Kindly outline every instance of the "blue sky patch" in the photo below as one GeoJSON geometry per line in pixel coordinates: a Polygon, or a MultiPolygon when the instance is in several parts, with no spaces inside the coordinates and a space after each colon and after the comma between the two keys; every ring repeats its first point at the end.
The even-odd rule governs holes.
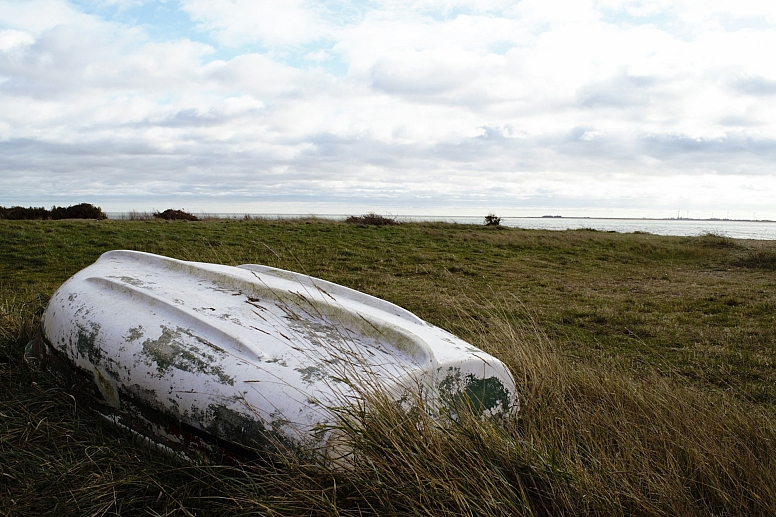
{"type": "Polygon", "coordinates": [[[636,15],[626,10],[616,10],[607,8],[603,8],[599,11],[601,14],[601,20],[605,23],[622,27],[629,26],[652,25],[662,29],[670,28],[674,26],[678,23],[678,19],[666,12],[662,12],[648,15],[636,15]]]}
{"type": "Polygon", "coordinates": [[[214,46],[214,41],[210,39],[207,33],[198,29],[196,25],[184,11],[180,9],[178,1],[147,2],[126,8],[115,5],[97,4],[93,1],[85,0],[73,0],[72,3],[82,12],[100,17],[106,20],[130,26],[141,26],[154,41],[171,41],[187,39],[204,43],[214,46]]]}
{"type": "Polygon", "coordinates": [[[487,51],[488,49],[488,53],[503,55],[513,48],[517,46],[515,43],[508,41],[496,41],[488,44],[487,51]]]}

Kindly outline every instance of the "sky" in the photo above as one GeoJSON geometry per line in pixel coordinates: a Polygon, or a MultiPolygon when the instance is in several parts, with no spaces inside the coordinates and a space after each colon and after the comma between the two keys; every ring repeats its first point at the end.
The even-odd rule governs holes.
{"type": "Polygon", "coordinates": [[[571,216],[776,218],[776,3],[759,0],[416,0],[280,0],[0,0],[0,206],[63,206],[88,201],[108,211],[183,209],[194,212],[432,215],[571,216]]]}

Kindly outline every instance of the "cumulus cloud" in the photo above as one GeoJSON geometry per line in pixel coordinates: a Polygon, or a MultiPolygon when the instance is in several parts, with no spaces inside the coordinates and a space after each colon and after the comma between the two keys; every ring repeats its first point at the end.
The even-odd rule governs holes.
{"type": "Polygon", "coordinates": [[[4,30],[0,32],[0,51],[7,52],[15,48],[27,46],[34,42],[34,38],[29,34],[25,32],[16,30],[4,30]]]}
{"type": "Polygon", "coordinates": [[[755,96],[764,95],[768,96],[776,94],[776,80],[772,80],[761,76],[756,76],[752,77],[743,77],[735,79],[731,82],[731,86],[736,90],[742,93],[755,96]]]}
{"type": "Polygon", "coordinates": [[[455,52],[440,50],[426,50],[419,52],[409,49],[380,58],[375,62],[370,71],[372,88],[391,94],[426,97],[425,102],[433,102],[444,99],[446,94],[477,81],[482,71],[483,64],[480,57],[475,54],[463,51],[455,52]]]}
{"type": "Polygon", "coordinates": [[[776,46],[775,9],[760,2],[589,0],[549,3],[540,1],[392,0],[364,3],[295,0],[291,2],[183,0],[161,3],[142,0],[0,0],[0,204],[53,202],[62,197],[96,196],[121,206],[147,207],[148,200],[185,198],[207,210],[229,210],[229,203],[276,202],[283,206],[378,206],[454,208],[548,206],[675,209],[675,204],[731,207],[761,203],[758,213],[765,215],[776,192],[772,166],[776,151],[776,65],[766,51],[776,46]],[[164,30],[174,17],[176,31],[164,30]]]}
{"type": "Polygon", "coordinates": [[[581,106],[587,108],[610,107],[619,108],[648,105],[651,101],[651,91],[657,82],[654,78],[647,76],[633,76],[625,73],[608,79],[583,86],[578,92],[579,101],[581,106]]]}
{"type": "Polygon", "coordinates": [[[263,43],[267,45],[299,44],[321,38],[328,32],[326,23],[317,15],[314,9],[301,0],[287,0],[280,2],[269,0],[181,0],[181,7],[202,29],[212,33],[219,42],[231,46],[255,43],[263,43]]]}

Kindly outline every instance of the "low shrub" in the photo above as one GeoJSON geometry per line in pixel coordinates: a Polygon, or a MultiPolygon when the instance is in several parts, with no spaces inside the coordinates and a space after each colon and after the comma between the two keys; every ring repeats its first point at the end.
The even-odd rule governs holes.
{"type": "Polygon", "coordinates": [[[0,219],[17,220],[49,219],[50,217],[49,211],[42,207],[32,207],[26,208],[19,206],[15,206],[8,208],[4,207],[0,207],[0,219]]]}
{"type": "Polygon", "coordinates": [[[501,218],[491,213],[489,213],[485,218],[484,222],[485,226],[500,226],[501,220],[501,218]]]}
{"type": "Polygon", "coordinates": [[[79,204],[67,207],[52,207],[51,214],[51,219],[57,220],[66,219],[106,219],[107,215],[101,210],[101,208],[88,203],[79,204]]]}
{"type": "Polygon", "coordinates": [[[163,212],[154,212],[153,215],[155,219],[174,220],[199,221],[199,218],[183,210],[168,209],[163,212]]]}
{"type": "Polygon", "coordinates": [[[50,211],[42,207],[32,207],[26,208],[19,206],[9,207],[11,208],[0,207],[0,219],[19,220],[47,220],[51,219],[55,220],[68,219],[106,219],[107,215],[103,212],[101,208],[88,203],[83,203],[66,207],[61,207],[53,206],[50,211]]]}
{"type": "Polygon", "coordinates": [[[394,218],[387,217],[371,212],[360,216],[350,216],[345,219],[345,223],[352,224],[360,224],[377,226],[396,225],[401,224],[394,218]]]}

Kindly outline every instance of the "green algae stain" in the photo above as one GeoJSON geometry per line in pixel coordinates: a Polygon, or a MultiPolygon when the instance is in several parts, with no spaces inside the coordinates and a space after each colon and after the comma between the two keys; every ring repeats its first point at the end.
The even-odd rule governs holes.
{"type": "Polygon", "coordinates": [[[75,347],[79,354],[83,357],[87,358],[93,364],[98,363],[102,358],[102,350],[98,344],[97,339],[100,329],[100,325],[96,323],[92,322],[89,329],[77,323],[77,330],[75,347]]]}
{"type": "Polygon", "coordinates": [[[132,397],[137,399],[148,405],[150,407],[159,409],[159,403],[156,391],[144,387],[138,384],[134,384],[125,389],[132,397]]]}
{"type": "Polygon", "coordinates": [[[173,330],[165,326],[161,326],[162,334],[156,340],[146,339],[142,345],[142,354],[149,360],[155,364],[160,378],[165,375],[173,368],[192,373],[199,373],[217,377],[221,384],[234,385],[234,378],[226,374],[215,356],[187,341],[183,336],[191,334],[184,329],[180,328],[173,330]]]}
{"type": "Polygon", "coordinates": [[[242,446],[255,451],[260,452],[283,450],[292,446],[291,442],[278,430],[289,421],[274,420],[277,415],[271,415],[272,420],[268,423],[256,415],[246,415],[222,405],[212,404],[203,412],[192,407],[192,416],[201,423],[205,423],[204,428],[211,434],[216,437],[242,446]]]}
{"type": "Polygon", "coordinates": [[[476,413],[481,414],[486,411],[495,410],[500,410],[505,413],[510,407],[510,400],[508,392],[501,381],[497,377],[492,377],[485,379],[479,379],[470,374],[464,392],[476,413]]]}
{"type": "Polygon", "coordinates": [[[121,277],[112,276],[108,278],[117,278],[124,282],[124,283],[137,287],[143,287],[146,283],[136,278],[127,276],[119,276],[121,277]]]}
{"type": "Polygon", "coordinates": [[[439,385],[443,401],[452,409],[457,411],[463,408],[468,408],[477,415],[482,415],[487,412],[493,412],[504,415],[511,409],[511,399],[509,391],[497,377],[479,378],[472,374],[462,375],[458,369],[450,369],[452,370],[439,385]]]}
{"type": "Polygon", "coordinates": [[[130,328],[127,334],[124,338],[129,344],[143,337],[144,333],[143,327],[144,326],[140,325],[136,327],[130,328]]]}
{"type": "Polygon", "coordinates": [[[296,368],[295,371],[299,372],[303,381],[307,384],[310,385],[321,379],[325,378],[325,374],[320,367],[312,366],[302,368],[296,368]]]}

